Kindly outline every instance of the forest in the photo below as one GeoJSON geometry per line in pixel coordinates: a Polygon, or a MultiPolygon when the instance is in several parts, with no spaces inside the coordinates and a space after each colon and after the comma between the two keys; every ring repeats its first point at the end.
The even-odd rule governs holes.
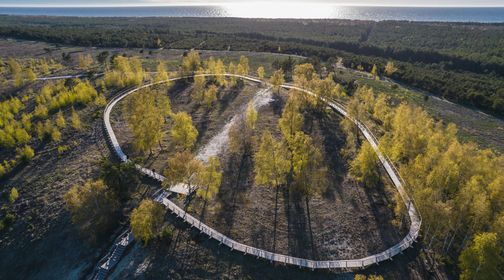
{"type": "Polygon", "coordinates": [[[217,50],[243,50],[276,52],[313,57],[324,60],[334,57],[342,57],[345,66],[370,71],[374,63],[383,69],[388,61],[393,60],[398,69],[393,75],[393,79],[443,97],[449,100],[501,115],[504,113],[504,55],[503,50],[504,26],[500,24],[446,23],[432,23],[388,21],[380,22],[340,20],[270,20],[222,18],[218,19],[174,18],[101,18],[95,19],[81,18],[33,17],[0,16],[0,35],[19,39],[40,40],[60,44],[71,44],[83,46],[159,48],[172,48],[189,49],[194,47],[217,50]]]}
{"type": "MultiPolygon", "coordinates": [[[[101,112],[114,93],[148,82],[160,82],[172,77],[196,74],[225,74],[253,75],[272,84],[274,94],[280,95],[286,81],[315,92],[314,96],[295,91],[283,92],[286,102],[279,107],[278,118],[269,130],[259,130],[262,115],[249,102],[246,107],[244,120],[232,126],[229,133],[229,151],[238,161],[249,160],[252,166],[254,187],[299,195],[306,208],[325,192],[330,172],[325,160],[324,147],[316,136],[309,134],[315,117],[328,120],[333,111],[325,105],[327,100],[338,101],[345,105],[351,117],[365,123],[379,138],[380,148],[399,169],[423,219],[421,243],[424,253],[433,255],[437,262],[445,264],[453,275],[460,275],[460,279],[496,279],[501,275],[504,261],[502,257],[504,222],[504,178],[499,171],[504,169],[504,157],[489,149],[482,149],[473,143],[458,140],[456,126],[432,118],[423,109],[388,95],[357,84],[338,84],[338,72],[334,57],[340,56],[348,67],[368,71],[373,78],[390,77],[400,80],[406,69],[420,88],[439,86],[442,94],[452,93],[453,99],[466,103],[460,93],[470,80],[461,80],[465,75],[496,77],[496,83],[502,83],[500,73],[488,74],[463,72],[460,65],[448,70],[425,65],[432,62],[408,62],[395,58],[354,54],[331,47],[312,46],[306,42],[287,39],[275,41],[270,35],[235,35],[204,32],[170,31],[174,46],[181,47],[194,44],[201,38],[217,49],[226,49],[226,42],[233,42],[245,50],[260,39],[262,50],[283,51],[306,55],[318,55],[329,60],[325,63],[314,57],[299,62],[289,58],[272,61],[272,72],[266,73],[264,66],[252,69],[246,56],[226,63],[220,58],[201,59],[198,51],[184,52],[175,67],[167,67],[168,61],[157,60],[153,68],[146,69],[142,56],[100,52],[94,56],[84,53],[74,54],[75,70],[103,69],[104,76],[44,82],[39,88],[31,88],[38,78],[50,75],[68,62],[64,55],[58,60],[39,58],[22,59],[6,58],[0,60],[2,85],[14,89],[13,94],[2,96],[0,104],[0,146],[3,160],[0,164],[0,179],[8,179],[36,158],[51,153],[63,158],[79,145],[68,140],[90,129],[92,119],[102,125],[101,112]],[[47,152],[46,146],[55,147],[47,152]]],[[[160,151],[170,150],[161,173],[168,179],[161,187],[166,188],[183,181],[194,194],[186,205],[187,209],[198,206],[211,207],[219,197],[225,176],[224,161],[212,156],[206,163],[196,157],[197,146],[204,131],[198,124],[193,110],[174,110],[172,104],[176,95],[167,93],[180,87],[190,88],[189,102],[194,102],[206,118],[236,90],[244,87],[244,82],[236,77],[198,77],[145,89],[127,99],[122,109],[124,126],[131,133],[130,146],[135,162],[147,161],[160,151]]],[[[63,192],[62,203],[74,225],[85,239],[95,242],[113,231],[119,220],[131,227],[133,235],[145,245],[172,239],[176,228],[164,220],[164,209],[146,197],[133,163],[93,162],[99,170],[87,179],[74,182],[63,192]]],[[[350,119],[344,118],[340,124],[345,136],[344,147],[336,153],[343,158],[356,187],[370,192],[381,187],[380,164],[373,150],[350,119]]],[[[43,22],[24,33],[27,37],[67,44],[82,40],[79,44],[95,45],[85,41],[87,37],[101,38],[95,44],[116,45],[110,38],[124,39],[142,29],[137,27],[118,32],[102,26],[85,33],[81,26],[88,19],[74,19],[76,26],[50,27],[42,34],[43,22]]],[[[22,186],[9,186],[0,214],[0,232],[6,232],[22,217],[14,211],[27,193],[22,186]]],[[[392,226],[399,228],[407,227],[406,209],[397,195],[385,205],[393,214],[392,226]]],[[[160,29],[127,44],[149,43],[139,47],[159,47],[167,44],[160,29]]],[[[467,55],[475,45],[459,48],[458,53],[444,53],[439,56],[464,55],[479,66],[497,62],[467,55]]],[[[491,92],[493,84],[476,79],[475,83],[491,92]]],[[[343,37],[350,42],[356,35],[348,31],[343,37]]],[[[107,19],[100,19],[97,24],[106,25],[107,19]]],[[[276,210],[278,201],[268,201],[276,210]]],[[[13,28],[2,24],[1,31],[13,28]]],[[[277,216],[267,217],[276,222],[277,216]]],[[[482,97],[480,102],[491,102],[482,97]]],[[[47,22],[54,24],[50,17],[47,22]]]]}

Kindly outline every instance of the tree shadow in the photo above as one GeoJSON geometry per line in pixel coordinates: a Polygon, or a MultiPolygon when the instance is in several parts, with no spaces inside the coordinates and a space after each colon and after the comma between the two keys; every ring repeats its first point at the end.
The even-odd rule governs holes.
{"type": "Polygon", "coordinates": [[[388,207],[389,203],[387,199],[387,195],[384,188],[384,183],[380,182],[375,186],[371,188],[366,188],[364,192],[370,206],[372,214],[375,220],[377,227],[378,232],[377,235],[379,236],[381,243],[381,248],[387,248],[394,245],[399,242],[401,238],[396,227],[394,227],[391,223],[394,217],[391,209],[388,207]]]}
{"type": "Polygon", "coordinates": [[[224,92],[224,94],[220,96],[219,101],[219,107],[218,112],[220,116],[229,106],[236,98],[242,91],[244,87],[244,83],[237,83],[237,85],[229,89],[223,90],[225,91],[220,91],[221,93],[224,92]]]}
{"type": "Polygon", "coordinates": [[[235,212],[237,208],[237,204],[243,204],[245,199],[244,194],[250,186],[248,179],[252,166],[252,159],[248,156],[231,156],[226,166],[225,175],[222,177],[229,178],[225,180],[224,179],[216,199],[220,202],[221,207],[217,214],[216,221],[222,221],[218,224],[225,225],[225,229],[224,234],[228,235],[230,234],[234,224],[235,212]]]}
{"type": "Polygon", "coordinates": [[[322,136],[322,146],[325,159],[329,171],[328,173],[330,177],[330,183],[323,194],[323,197],[334,201],[336,192],[342,199],[343,197],[342,184],[345,176],[348,172],[347,161],[342,157],[340,152],[345,143],[345,139],[344,134],[339,125],[340,118],[336,116],[334,112],[328,116],[320,118],[317,122],[318,129],[322,136]]]}
{"type": "Polygon", "coordinates": [[[295,256],[306,258],[314,258],[310,237],[306,234],[310,234],[306,210],[304,207],[305,202],[302,196],[296,192],[292,192],[289,204],[293,206],[289,209],[288,215],[292,217],[287,218],[290,220],[288,231],[288,246],[289,254],[295,256]]]}

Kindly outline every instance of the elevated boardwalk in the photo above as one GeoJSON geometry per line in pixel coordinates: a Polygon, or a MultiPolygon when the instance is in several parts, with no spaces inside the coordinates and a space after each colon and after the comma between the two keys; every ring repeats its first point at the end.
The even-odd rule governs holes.
{"type": "MultiPolygon", "coordinates": [[[[378,140],[365,125],[357,120],[352,119],[373,148],[400,195],[407,209],[411,224],[408,234],[398,243],[383,252],[358,259],[336,260],[317,261],[289,256],[268,251],[240,243],[220,233],[189,214],[167,198],[170,192],[185,194],[189,193],[185,185],[180,184],[165,190],[161,189],[156,192],[153,199],[164,206],[191,226],[196,228],[202,233],[233,250],[275,262],[313,269],[352,268],[357,269],[372,265],[390,259],[410,247],[418,237],[422,221],[413,201],[409,197],[404,187],[404,183],[397,170],[389,159],[378,149],[378,140]]],[[[156,83],[152,83],[123,92],[111,100],[107,105],[104,112],[104,123],[108,142],[113,151],[122,162],[128,162],[129,160],[122,150],[113,131],[110,121],[111,111],[118,102],[127,96],[137,91],[154,85],[194,77],[186,76],[156,83]]],[[[147,176],[161,182],[165,179],[162,175],[137,165],[138,171],[147,176]]],[[[332,108],[345,117],[349,117],[343,105],[333,101],[324,100],[332,108]]],[[[106,274],[117,262],[117,256],[112,255],[103,262],[108,264],[102,274],[106,274]]],[[[223,74],[223,76],[231,76],[262,84],[268,83],[253,77],[230,74],[223,74]]],[[[292,89],[309,94],[314,95],[311,91],[287,84],[281,86],[286,89],[292,89]]],[[[201,74],[193,76],[216,76],[212,74],[201,74]]],[[[128,243],[133,241],[132,236],[128,243]]],[[[103,263],[98,265],[103,268],[103,263]]]]}

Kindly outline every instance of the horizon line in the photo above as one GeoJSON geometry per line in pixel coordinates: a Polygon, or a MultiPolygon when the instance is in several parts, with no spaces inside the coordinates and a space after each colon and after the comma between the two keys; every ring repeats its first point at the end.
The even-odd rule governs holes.
{"type": "MultiPolygon", "coordinates": [[[[114,5],[98,5],[94,4],[88,5],[51,5],[37,4],[33,5],[31,4],[23,5],[15,4],[9,5],[11,4],[4,5],[0,4],[0,8],[125,8],[132,7],[130,8],[141,7],[172,7],[195,6],[227,6],[248,5],[256,3],[262,3],[271,4],[271,2],[261,1],[252,1],[248,3],[232,3],[228,2],[218,3],[180,3],[162,4],[158,3],[154,4],[147,4],[149,3],[134,5],[136,4],[114,5]]],[[[335,4],[320,2],[313,3],[305,2],[292,2],[288,5],[318,5],[329,6],[352,7],[368,7],[413,8],[504,8],[504,5],[385,5],[363,4],[335,4]]],[[[286,2],[277,2],[276,4],[288,3],[286,2]]]]}

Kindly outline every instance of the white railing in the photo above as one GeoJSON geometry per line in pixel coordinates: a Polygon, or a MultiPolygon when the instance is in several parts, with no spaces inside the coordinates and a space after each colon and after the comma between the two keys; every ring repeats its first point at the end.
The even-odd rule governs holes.
{"type": "MultiPolygon", "coordinates": [[[[404,182],[392,162],[379,150],[378,141],[371,131],[363,124],[357,120],[352,119],[373,148],[397,190],[400,194],[408,210],[408,214],[411,221],[410,229],[407,235],[397,244],[380,253],[359,259],[339,260],[317,261],[289,256],[272,252],[246,245],[229,238],[193,217],[167,198],[169,191],[186,194],[188,193],[187,188],[179,184],[167,190],[158,190],[155,194],[154,200],[162,204],[177,216],[206,235],[231,249],[271,261],[314,269],[349,268],[361,268],[390,259],[410,247],[418,237],[422,221],[413,201],[409,197],[403,186],[404,182]]],[[[165,81],[148,84],[122,93],[110,100],[105,109],[104,116],[104,122],[110,146],[122,162],[128,162],[129,160],[122,150],[118,142],[110,123],[110,114],[114,106],[125,97],[141,89],[155,85],[190,78],[196,76],[216,76],[212,74],[199,74],[169,79],[165,81]]],[[[164,176],[136,164],[137,169],[143,174],[161,182],[164,180],[164,176]]],[[[223,76],[235,77],[258,83],[267,84],[266,82],[254,77],[231,74],[219,74],[223,76]]],[[[330,106],[344,116],[349,117],[344,107],[337,103],[324,100],[330,106]]],[[[281,87],[288,89],[293,89],[313,95],[311,91],[286,84],[281,87]]]]}

